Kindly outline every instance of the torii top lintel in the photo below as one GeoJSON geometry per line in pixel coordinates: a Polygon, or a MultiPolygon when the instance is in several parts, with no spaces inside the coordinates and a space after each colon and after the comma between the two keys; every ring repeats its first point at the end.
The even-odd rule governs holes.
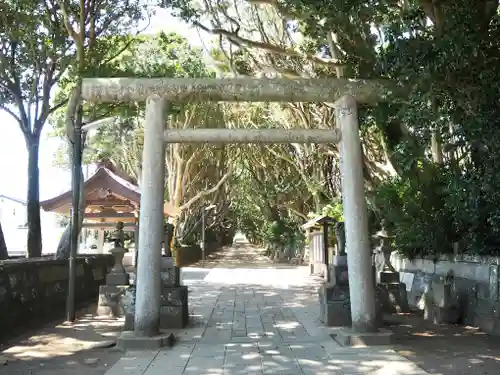
{"type": "Polygon", "coordinates": [[[382,100],[388,95],[400,89],[394,81],[382,80],[322,79],[286,79],[282,78],[272,79],[240,78],[229,79],[195,78],[88,78],[83,80],[82,91],[82,98],[90,102],[99,103],[146,101],[148,97],[158,96],[173,102],[200,101],[220,101],[275,102],[333,102],[345,95],[350,95],[360,102],[375,103],[382,100]]]}

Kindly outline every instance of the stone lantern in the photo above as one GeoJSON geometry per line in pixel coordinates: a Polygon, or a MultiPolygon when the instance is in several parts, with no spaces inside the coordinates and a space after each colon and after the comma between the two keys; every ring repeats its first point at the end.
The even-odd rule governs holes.
{"type": "Polygon", "coordinates": [[[102,316],[110,316],[119,317],[124,316],[130,303],[129,292],[130,288],[129,281],[129,275],[126,271],[123,265],[123,259],[125,254],[128,250],[124,246],[124,235],[123,228],[124,226],[122,222],[118,222],[116,229],[111,238],[114,243],[114,247],[110,251],[114,258],[114,264],[111,270],[106,276],[106,280],[105,285],[101,285],[99,289],[99,297],[97,311],[97,315],[102,316]]]}
{"type": "Polygon", "coordinates": [[[385,221],[383,221],[381,230],[372,237],[378,239],[380,244],[374,249],[374,257],[377,299],[381,304],[382,309],[387,313],[392,313],[396,312],[400,313],[409,311],[405,284],[400,282],[400,276],[391,263],[390,257],[393,251],[392,242],[395,237],[387,231],[385,221]]]}
{"type": "Polygon", "coordinates": [[[123,265],[123,260],[125,253],[129,251],[124,246],[124,241],[123,222],[118,222],[116,230],[113,234],[111,239],[114,243],[114,247],[110,251],[114,258],[114,264],[112,268],[106,277],[106,285],[129,285],[129,275],[126,271],[123,265]]]}
{"type": "Polygon", "coordinates": [[[376,248],[374,252],[375,257],[374,261],[377,274],[377,282],[383,282],[379,279],[383,276],[381,275],[384,274],[386,279],[386,281],[389,277],[391,282],[399,281],[399,274],[394,268],[391,263],[390,259],[393,249],[391,242],[394,240],[395,236],[391,235],[386,229],[383,225],[382,229],[376,233],[373,237],[379,240],[379,244],[376,248]],[[397,276],[397,280],[393,279],[397,276]]]}

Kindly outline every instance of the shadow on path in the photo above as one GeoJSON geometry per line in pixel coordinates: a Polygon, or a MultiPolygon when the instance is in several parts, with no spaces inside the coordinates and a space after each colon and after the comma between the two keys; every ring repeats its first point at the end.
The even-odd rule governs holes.
{"type": "Polygon", "coordinates": [[[68,374],[75,375],[102,375],[115,363],[120,359],[121,353],[113,349],[115,338],[120,332],[123,324],[122,320],[109,318],[99,318],[93,315],[96,305],[84,310],[79,311],[79,318],[73,323],[49,324],[44,328],[24,334],[1,344],[0,365],[0,375],[64,375],[68,374]]]}
{"type": "Polygon", "coordinates": [[[418,365],[431,374],[448,375],[493,375],[500,374],[500,338],[490,336],[473,327],[450,325],[439,325],[423,320],[422,313],[414,313],[406,316],[392,316],[388,318],[389,327],[395,334],[395,347],[398,353],[413,361],[418,365]]]}

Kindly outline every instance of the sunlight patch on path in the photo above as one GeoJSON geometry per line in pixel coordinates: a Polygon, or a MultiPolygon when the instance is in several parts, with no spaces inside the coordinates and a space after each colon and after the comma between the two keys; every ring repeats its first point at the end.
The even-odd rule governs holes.
{"type": "Polygon", "coordinates": [[[236,285],[240,284],[273,286],[281,288],[287,288],[290,286],[299,286],[304,285],[304,279],[307,278],[307,269],[303,267],[299,268],[293,269],[280,269],[278,273],[275,268],[265,269],[240,268],[236,269],[220,268],[213,268],[204,279],[205,282],[217,284],[236,285]]]}

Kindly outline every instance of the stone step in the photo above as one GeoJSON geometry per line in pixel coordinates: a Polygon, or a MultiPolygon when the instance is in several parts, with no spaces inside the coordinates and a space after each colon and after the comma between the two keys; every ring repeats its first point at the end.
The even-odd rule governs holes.
{"type": "Polygon", "coordinates": [[[158,349],[166,347],[172,347],[175,341],[175,337],[173,333],[169,332],[161,332],[157,335],[149,337],[140,336],[136,336],[133,332],[125,331],[118,338],[116,347],[124,351],[129,350],[145,350],[158,349]]]}
{"type": "MultiPolygon", "coordinates": [[[[181,329],[186,327],[189,321],[189,313],[187,303],[183,306],[164,306],[160,308],[160,329],[181,329]]],[[[125,314],[125,320],[124,331],[133,331],[134,327],[134,319],[135,319],[133,314],[125,314]]]]}

